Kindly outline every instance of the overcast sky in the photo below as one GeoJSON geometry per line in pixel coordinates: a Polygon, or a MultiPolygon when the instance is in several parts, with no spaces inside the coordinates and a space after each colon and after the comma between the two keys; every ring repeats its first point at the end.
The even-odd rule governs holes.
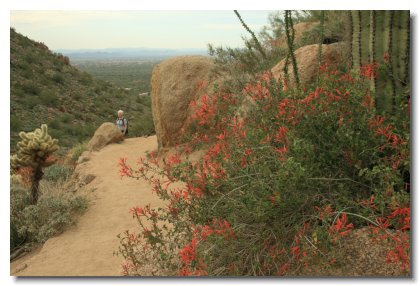
{"type": "MultiPolygon", "coordinates": [[[[205,49],[208,43],[239,48],[242,44],[241,36],[247,35],[233,11],[66,11],[10,11],[10,26],[15,28],[20,33],[34,40],[44,42],[50,49],[131,48],[143,47],[150,48],[201,48],[205,49]]],[[[270,11],[240,11],[240,14],[246,23],[256,32],[268,23],[267,19],[270,11]]]]}

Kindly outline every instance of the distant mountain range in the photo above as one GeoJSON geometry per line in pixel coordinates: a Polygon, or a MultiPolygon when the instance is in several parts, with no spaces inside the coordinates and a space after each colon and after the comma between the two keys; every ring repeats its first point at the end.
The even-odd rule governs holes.
{"type": "Polygon", "coordinates": [[[105,49],[58,49],[53,51],[62,54],[69,57],[71,61],[90,60],[125,60],[148,59],[163,59],[168,57],[184,55],[207,55],[207,50],[203,49],[163,49],[141,48],[107,48],[105,49]]]}

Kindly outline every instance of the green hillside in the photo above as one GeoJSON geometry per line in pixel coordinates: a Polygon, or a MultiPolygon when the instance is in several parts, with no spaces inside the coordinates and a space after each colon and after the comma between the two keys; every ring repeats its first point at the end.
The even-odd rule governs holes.
{"type": "Polygon", "coordinates": [[[129,136],[139,136],[154,133],[149,97],[138,97],[110,83],[93,78],[90,74],[81,71],[72,66],[67,57],[51,52],[44,44],[33,41],[17,32],[12,28],[10,32],[10,53],[11,85],[10,104],[11,128],[11,152],[15,149],[19,131],[32,131],[43,123],[48,124],[51,135],[60,140],[60,146],[69,147],[76,143],[90,138],[94,132],[103,122],[115,120],[117,110],[121,109],[125,111],[125,116],[129,121],[129,136]]]}

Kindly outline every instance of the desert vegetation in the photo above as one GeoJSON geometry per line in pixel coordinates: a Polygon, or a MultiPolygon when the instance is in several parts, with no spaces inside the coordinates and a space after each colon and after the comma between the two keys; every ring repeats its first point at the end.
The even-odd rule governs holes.
{"type": "Polygon", "coordinates": [[[57,139],[53,139],[48,133],[48,126],[42,124],[41,128],[29,133],[21,132],[20,136],[21,140],[18,144],[18,151],[11,157],[10,194],[10,242],[11,260],[16,258],[36,245],[44,242],[49,238],[60,233],[68,226],[74,224],[78,215],[82,214],[88,205],[86,196],[72,193],[74,181],[72,177],[74,161],[65,162],[53,155],[59,148],[57,139]]]}
{"type": "MultiPolygon", "coordinates": [[[[88,73],[74,68],[68,57],[51,52],[43,43],[35,42],[11,29],[11,51],[10,67],[11,71],[11,104],[10,108],[11,130],[11,152],[15,151],[20,131],[30,132],[42,124],[48,124],[50,134],[60,140],[61,150],[61,156],[75,144],[91,137],[100,124],[107,121],[114,122],[117,110],[123,109],[130,123],[130,136],[136,136],[149,135],[154,133],[149,96],[141,97],[132,94],[110,81],[100,80],[88,73]]],[[[148,69],[139,69],[145,73],[148,69]]]]}
{"type": "Polygon", "coordinates": [[[10,241],[11,259],[56,235],[75,223],[88,206],[88,193],[75,186],[74,167],[90,160],[87,156],[80,157],[88,148],[87,140],[104,121],[115,121],[115,111],[122,108],[128,116],[130,137],[153,134],[156,126],[158,149],[138,158],[121,158],[115,171],[125,180],[145,180],[164,207],[133,202],[126,210],[127,220],[133,219],[137,228],[118,232],[119,246],[114,253],[122,258],[121,275],[129,276],[149,275],[168,276],[411,276],[410,79],[410,15],[408,11],[293,11],[287,10],[271,14],[268,25],[259,32],[252,31],[238,11],[231,12],[244,29],[244,48],[215,47],[209,44],[209,57],[179,57],[155,67],[155,63],[78,63],[79,71],[67,56],[50,52],[44,44],[32,41],[11,29],[11,84],[10,241]],[[150,91],[160,81],[168,84],[154,89],[172,96],[153,105],[152,97],[138,94],[150,91]],[[165,136],[158,134],[160,129],[166,132],[165,136]],[[166,104],[164,111],[155,110],[166,104]],[[169,78],[165,73],[178,75],[169,78]]]}
{"type": "MultiPolygon", "coordinates": [[[[121,268],[124,275],[140,275],[145,264],[159,267],[153,275],[210,276],[322,275],[344,276],[383,275],[410,275],[410,116],[409,79],[405,73],[409,65],[409,13],[405,11],[312,11],[304,12],[288,11],[272,15],[270,24],[258,38],[235,10],[236,15],[251,37],[245,41],[246,49],[208,48],[217,65],[214,74],[225,75],[225,82],[191,102],[190,130],[172,151],[151,152],[147,157],[140,158],[137,165],[130,165],[124,157],[120,162],[120,176],[149,180],[152,191],[167,203],[165,208],[153,208],[149,205],[133,205],[129,212],[138,223],[138,231],[121,232],[119,254],[126,259],[121,268]],[[318,64],[315,81],[305,86],[298,80],[302,73],[295,58],[297,49],[308,44],[318,44],[318,64]],[[323,46],[335,42],[344,42],[347,58],[338,64],[323,61],[323,46]],[[374,263],[351,266],[358,258],[346,259],[345,253],[359,245],[367,246],[362,250],[364,256],[369,256],[372,250],[380,245],[382,249],[373,256],[374,263]],[[269,69],[282,58],[286,59],[281,82],[275,78],[269,69]],[[296,23],[316,22],[297,38],[296,23]]],[[[204,82],[197,88],[203,88],[209,83],[204,82]]]]}
{"type": "Polygon", "coordinates": [[[150,92],[150,79],[153,67],[160,61],[158,60],[152,60],[124,61],[104,61],[106,60],[98,61],[77,61],[72,64],[79,69],[88,73],[98,79],[112,83],[119,87],[129,89],[127,93],[133,96],[137,96],[140,94],[150,92]]]}

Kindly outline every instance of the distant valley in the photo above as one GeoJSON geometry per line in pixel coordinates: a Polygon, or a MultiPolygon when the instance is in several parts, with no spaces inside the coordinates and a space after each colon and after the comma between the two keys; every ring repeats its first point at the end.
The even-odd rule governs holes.
{"type": "Polygon", "coordinates": [[[109,48],[107,49],[57,49],[55,52],[68,56],[72,62],[87,61],[136,61],[152,60],[157,61],[173,56],[188,55],[207,55],[207,49],[162,49],[140,48],[109,48]]]}

